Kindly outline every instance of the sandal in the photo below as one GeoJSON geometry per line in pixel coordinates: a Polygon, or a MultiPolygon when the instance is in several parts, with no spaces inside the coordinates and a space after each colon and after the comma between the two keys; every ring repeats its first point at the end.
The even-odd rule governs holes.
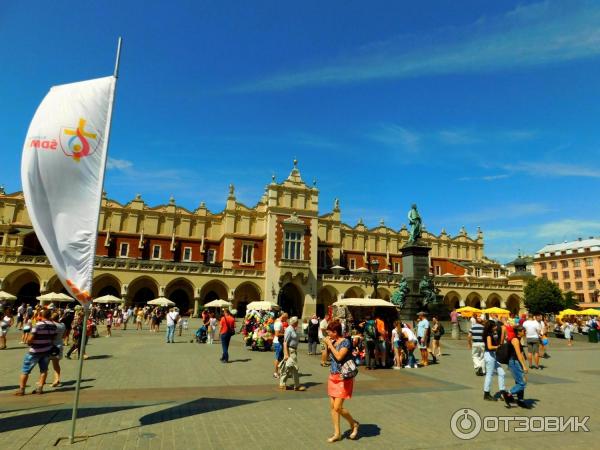
{"type": "Polygon", "coordinates": [[[355,421],[355,423],[352,428],[353,432],[349,435],[349,439],[354,440],[356,440],[358,436],[359,430],[359,422],[355,421]]]}
{"type": "Polygon", "coordinates": [[[331,443],[342,440],[340,435],[335,435],[327,439],[327,442],[330,443],[331,443]]]}
{"type": "Polygon", "coordinates": [[[13,394],[16,396],[24,396],[25,394],[25,390],[24,388],[20,388],[13,394]]]}
{"type": "Polygon", "coordinates": [[[61,387],[62,385],[61,381],[56,381],[51,384],[52,387],[61,387]]]}
{"type": "Polygon", "coordinates": [[[36,394],[40,395],[44,393],[42,387],[39,386],[35,388],[31,393],[32,394],[36,394]]]}

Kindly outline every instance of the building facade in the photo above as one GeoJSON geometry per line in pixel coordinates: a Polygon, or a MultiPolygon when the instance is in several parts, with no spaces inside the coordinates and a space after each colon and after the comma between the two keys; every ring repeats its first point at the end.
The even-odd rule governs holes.
{"type": "Polygon", "coordinates": [[[548,279],[558,284],[562,291],[573,291],[584,308],[600,306],[599,300],[600,288],[600,238],[589,237],[591,238],[556,244],[548,245],[539,250],[534,256],[535,272],[538,276],[548,279]]]}
{"type": "MultiPolygon", "coordinates": [[[[139,196],[124,205],[103,195],[99,224],[97,251],[92,297],[110,294],[121,296],[127,303],[140,304],[159,296],[165,296],[176,302],[181,309],[197,311],[201,305],[216,298],[229,299],[242,315],[248,302],[261,299],[276,302],[292,314],[306,316],[315,312],[322,315],[329,304],[340,298],[373,296],[373,291],[364,284],[364,272],[369,261],[377,260],[381,271],[392,274],[402,273],[401,249],[408,239],[408,229],[393,230],[382,222],[374,228],[367,228],[361,219],[354,227],[342,222],[340,203],[336,200],[330,213],[319,214],[319,189],[303,182],[296,160],[289,176],[280,183],[273,177],[256,206],[249,207],[237,201],[234,186],[230,185],[225,207],[221,212],[213,213],[202,203],[193,212],[177,205],[172,197],[167,204],[151,207],[139,196]]],[[[484,256],[483,234],[480,229],[473,238],[463,229],[454,237],[443,231],[438,236],[424,230],[423,239],[431,248],[429,269],[436,277],[436,285],[449,306],[504,306],[516,311],[522,308],[522,285],[509,282],[506,269],[484,256]]],[[[2,191],[0,195],[0,288],[29,302],[40,293],[63,290],[33,233],[21,192],[7,194],[2,191]]],[[[389,299],[395,285],[383,283],[379,286],[377,297],[389,299]]]]}

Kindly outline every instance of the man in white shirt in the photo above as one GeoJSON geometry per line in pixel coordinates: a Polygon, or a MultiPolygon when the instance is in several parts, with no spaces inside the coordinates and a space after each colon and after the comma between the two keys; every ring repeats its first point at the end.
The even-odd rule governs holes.
{"type": "Polygon", "coordinates": [[[279,364],[283,359],[284,355],[283,350],[283,340],[285,329],[286,324],[287,326],[288,314],[284,312],[280,317],[275,320],[274,325],[273,350],[274,348],[274,369],[273,378],[279,378],[279,364]]]}
{"type": "Polygon", "coordinates": [[[167,323],[167,327],[166,342],[169,343],[174,343],[174,339],[175,327],[180,318],[179,313],[177,308],[171,308],[166,316],[167,323]]]}
{"type": "Polygon", "coordinates": [[[539,323],[534,319],[532,314],[528,314],[528,318],[522,325],[526,332],[526,337],[528,353],[528,360],[530,369],[539,369],[539,351],[541,331],[541,327],[539,323]],[[535,365],[532,364],[535,359],[535,365]]]}
{"type": "Polygon", "coordinates": [[[321,366],[325,366],[328,365],[328,355],[327,348],[325,344],[324,339],[328,336],[327,334],[328,320],[328,316],[326,316],[319,322],[318,337],[321,345],[322,355],[321,362],[321,366]]]}

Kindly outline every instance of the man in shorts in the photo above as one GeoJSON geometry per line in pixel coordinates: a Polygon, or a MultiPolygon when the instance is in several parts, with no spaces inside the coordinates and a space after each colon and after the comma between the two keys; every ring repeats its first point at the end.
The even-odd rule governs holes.
{"type": "Polygon", "coordinates": [[[329,322],[330,317],[326,315],[320,322],[319,325],[318,335],[320,343],[322,353],[321,364],[324,367],[329,365],[327,348],[325,343],[325,339],[327,336],[327,329],[329,322]]]}
{"type": "Polygon", "coordinates": [[[429,322],[426,318],[426,312],[419,312],[417,322],[417,337],[421,358],[419,364],[420,366],[424,367],[428,366],[428,350],[430,335],[430,326],[429,322]]]}
{"type": "Polygon", "coordinates": [[[29,375],[36,365],[39,365],[40,373],[40,377],[36,388],[31,394],[42,394],[47,375],[50,353],[53,346],[54,337],[57,333],[57,326],[50,319],[52,310],[44,309],[39,313],[37,322],[30,332],[26,342],[30,347],[28,352],[25,356],[19,381],[19,388],[15,394],[16,396],[24,396],[29,375]]]}
{"type": "Polygon", "coordinates": [[[526,338],[528,353],[528,361],[530,369],[539,369],[539,360],[540,358],[539,351],[541,335],[541,326],[534,318],[532,314],[528,314],[528,318],[522,325],[526,332],[526,338]],[[535,366],[533,363],[535,360],[535,366]]]}

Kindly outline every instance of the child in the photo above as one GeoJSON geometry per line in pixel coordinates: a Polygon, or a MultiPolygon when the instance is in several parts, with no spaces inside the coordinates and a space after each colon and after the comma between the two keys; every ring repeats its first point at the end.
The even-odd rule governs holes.
{"type": "Polygon", "coordinates": [[[106,337],[111,337],[111,330],[113,321],[113,317],[112,313],[109,312],[106,319],[106,325],[107,333],[106,337]]]}
{"type": "Polygon", "coordinates": [[[30,333],[32,326],[32,322],[31,318],[27,318],[24,323],[22,331],[22,338],[21,343],[26,343],[30,333]]]}

